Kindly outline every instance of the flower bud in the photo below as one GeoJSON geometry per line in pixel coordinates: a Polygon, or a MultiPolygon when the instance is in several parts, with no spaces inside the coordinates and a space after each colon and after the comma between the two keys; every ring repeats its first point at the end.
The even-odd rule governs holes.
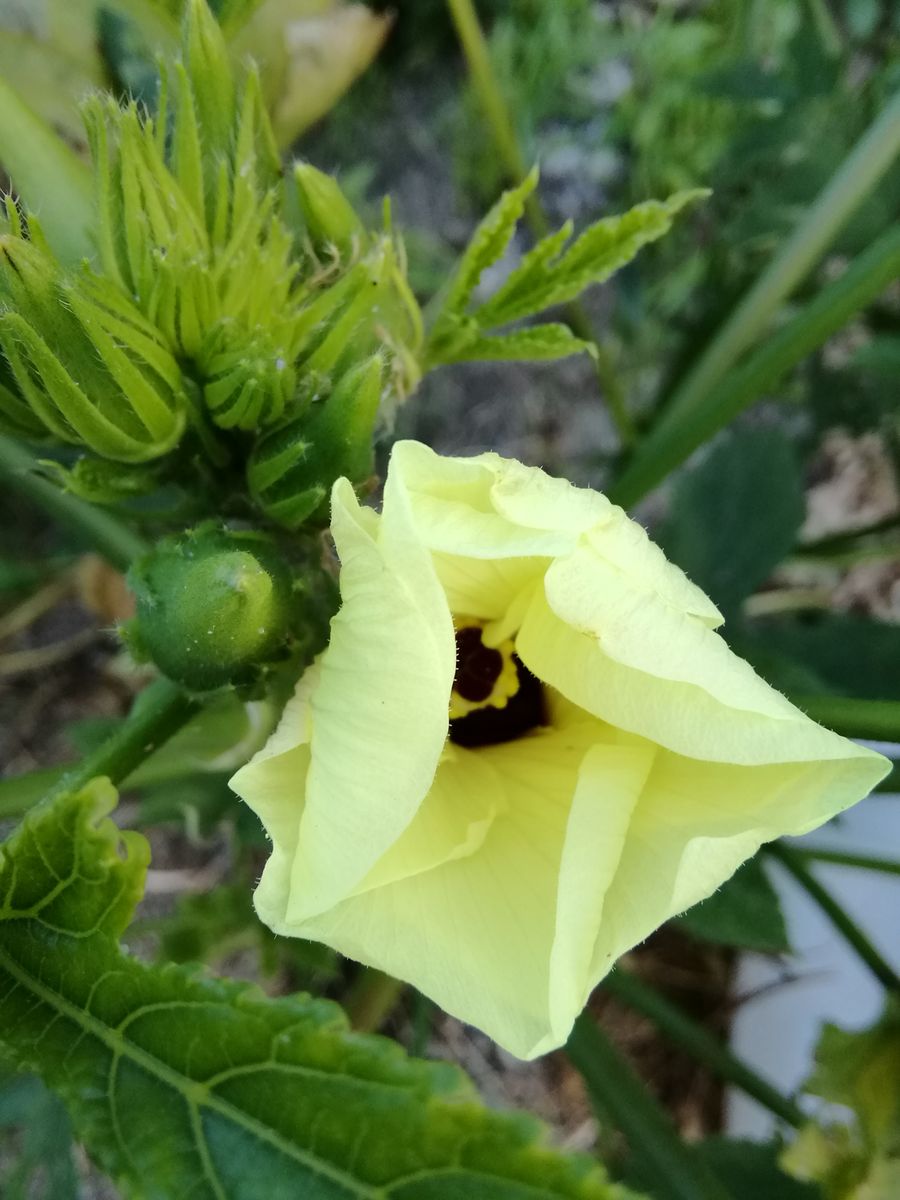
{"type": "Polygon", "coordinates": [[[252,682],[264,666],[278,658],[287,638],[290,620],[292,585],[290,574],[273,544],[261,534],[229,531],[209,525],[164,540],[131,568],[128,578],[136,597],[137,615],[124,634],[136,656],[152,660],[164,674],[193,691],[204,692],[227,685],[252,682]]]}
{"type": "Polygon", "coordinates": [[[297,163],[294,167],[294,178],[297,196],[308,236],[315,250],[321,253],[336,249],[342,258],[350,257],[353,251],[354,239],[359,240],[364,231],[361,221],[334,178],[307,163],[297,163]]]}
{"type": "Polygon", "coordinates": [[[0,237],[0,298],[7,310],[0,315],[0,341],[19,392],[39,422],[59,441],[86,445],[101,457],[121,462],[144,462],[170,451],[180,439],[186,419],[179,367],[154,328],[115,286],[85,274],[73,281],[62,276],[54,259],[37,244],[9,234],[0,237]]]}
{"type": "Polygon", "coordinates": [[[260,438],[248,464],[248,481],[255,500],[269,517],[287,528],[294,529],[309,520],[327,521],[325,502],[334,481],[342,475],[359,485],[371,474],[373,467],[373,433],[382,390],[383,363],[380,355],[376,355],[343,375],[327,399],[314,401],[308,413],[260,438]]]}

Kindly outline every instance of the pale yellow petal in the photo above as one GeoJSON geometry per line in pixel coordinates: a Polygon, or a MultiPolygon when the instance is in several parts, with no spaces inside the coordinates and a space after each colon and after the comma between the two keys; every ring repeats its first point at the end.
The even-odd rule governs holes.
{"type": "Polygon", "coordinates": [[[613,507],[597,492],[576,488],[564,480],[552,478],[542,471],[490,453],[468,458],[443,458],[419,443],[408,441],[394,445],[388,477],[408,496],[416,527],[423,542],[433,550],[474,558],[546,557],[571,551],[581,533],[608,519],[613,507]]]}
{"type": "Polygon", "coordinates": [[[654,594],[678,611],[694,615],[713,628],[721,624],[724,618],[710,598],[686,577],[683,571],[665,557],[664,553],[648,536],[645,530],[616,506],[610,521],[588,533],[584,540],[597,556],[627,579],[632,587],[654,594]]]}
{"type": "Polygon", "coordinates": [[[428,555],[412,531],[403,498],[385,505],[385,514],[378,523],[361,510],[349,483],[338,481],[332,498],[332,532],[341,562],[341,609],[332,622],[330,644],[321,659],[321,679],[312,696],[311,759],[291,897],[292,912],[307,914],[329,907],[356,887],[410,823],[430,787],[448,730],[448,703],[455,667],[455,642],[450,614],[428,555]]]}
{"type": "Polygon", "coordinates": [[[555,936],[550,959],[550,1028],[545,1041],[534,1048],[533,1054],[551,1050],[564,1042],[595,985],[595,958],[599,932],[603,926],[606,894],[618,868],[635,808],[640,798],[656,754],[656,748],[646,743],[627,745],[593,744],[582,761],[570,812],[559,870],[555,936]]]}
{"type": "Polygon", "coordinates": [[[606,895],[603,916],[592,965],[592,982],[597,983],[618,957],[668,919],[714,892],[763,843],[785,835],[799,835],[816,827],[864,793],[870,783],[863,781],[863,769],[879,765],[850,758],[844,761],[801,762],[756,766],[740,766],[696,761],[660,751],[632,819],[621,861],[606,895]]]}
{"type": "MultiPolygon", "coordinates": [[[[841,806],[846,807],[863,797],[888,770],[885,759],[815,724],[755,674],[748,664],[733,654],[715,632],[657,600],[619,588],[611,577],[606,594],[582,591],[583,583],[566,572],[555,573],[558,562],[547,575],[553,602],[579,624],[573,626],[558,616],[541,590],[536,588],[517,638],[517,651],[530,670],[580,708],[616,727],[639,735],[691,758],[748,765],[822,759],[851,762],[848,785],[841,806]]],[[[599,585],[600,572],[590,572],[589,580],[599,585]]]]}
{"type": "MultiPolygon", "coordinates": [[[[458,753],[462,764],[479,762],[470,786],[484,787],[484,767],[493,772],[505,803],[476,852],[356,896],[306,920],[294,921],[288,913],[272,923],[277,932],[322,940],[348,956],[408,980],[452,1014],[483,1029],[514,1054],[529,1058],[563,1041],[585,997],[603,894],[621,852],[625,830],[653,752],[611,746],[592,749],[595,728],[559,734],[545,731],[511,745],[458,753]]],[[[459,777],[451,782],[457,796],[467,783],[459,777]]]]}
{"type": "Polygon", "coordinates": [[[535,557],[481,559],[435,552],[432,558],[452,612],[489,621],[502,620],[520,597],[542,578],[552,559],[535,557]]]}
{"type": "Polygon", "coordinates": [[[305,792],[310,759],[309,741],[311,730],[310,698],[320,679],[320,665],[317,663],[306,671],[287,705],[277,728],[263,748],[228,781],[231,787],[259,817],[272,843],[272,851],[253,899],[260,917],[267,925],[283,915],[292,890],[302,814],[305,806],[305,792]]]}
{"type": "Polygon", "coordinates": [[[483,757],[449,744],[445,748],[432,787],[408,827],[372,868],[352,894],[358,895],[434,868],[444,863],[476,852],[483,843],[497,815],[505,810],[505,798],[497,776],[483,757]]]}
{"type": "Polygon", "coordinates": [[[490,453],[468,458],[444,458],[416,442],[400,442],[394,448],[390,471],[398,489],[406,492],[417,531],[434,553],[438,572],[453,609],[494,618],[511,602],[510,592],[514,579],[523,585],[549,565],[550,558],[572,552],[582,537],[608,565],[626,574],[635,585],[657,595],[681,611],[690,612],[712,626],[723,620],[715,606],[648,538],[645,531],[599,493],[547,475],[544,471],[490,453]],[[502,565],[509,558],[518,564],[511,572],[502,565]]]}

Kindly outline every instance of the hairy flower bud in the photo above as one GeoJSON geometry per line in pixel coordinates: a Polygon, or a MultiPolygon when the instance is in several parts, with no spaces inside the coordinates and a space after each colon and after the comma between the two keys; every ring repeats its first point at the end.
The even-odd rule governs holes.
{"type": "MultiPolygon", "coordinates": [[[[68,280],[43,246],[13,234],[0,236],[0,299],[6,310],[0,316],[0,342],[21,397],[44,428],[59,441],[85,445],[101,456],[121,462],[144,462],[168,452],[179,441],[186,421],[180,369],[154,328],[116,287],[85,274],[68,280]]],[[[15,414],[8,399],[0,407],[15,414]]]]}
{"type": "Polygon", "coordinates": [[[250,458],[248,466],[248,480],[251,491],[260,507],[270,518],[288,528],[295,528],[321,514],[324,524],[328,521],[323,506],[334,480],[343,475],[356,484],[362,483],[373,470],[373,431],[382,390],[383,363],[377,355],[344,374],[327,398],[314,401],[308,413],[262,437],[250,458]]]}
{"type": "Polygon", "coordinates": [[[131,568],[128,578],[137,600],[137,618],[126,629],[126,638],[138,656],[151,659],[163,673],[193,691],[203,692],[227,685],[252,682],[262,667],[277,659],[286,642],[290,619],[292,578],[271,541],[256,533],[227,531],[213,526],[202,526],[183,535],[166,539],[131,568]]]}
{"type": "Polygon", "coordinates": [[[307,235],[316,253],[327,254],[336,252],[343,258],[351,256],[355,241],[360,243],[365,231],[362,223],[335,179],[307,163],[296,163],[293,172],[296,192],[307,235]]]}

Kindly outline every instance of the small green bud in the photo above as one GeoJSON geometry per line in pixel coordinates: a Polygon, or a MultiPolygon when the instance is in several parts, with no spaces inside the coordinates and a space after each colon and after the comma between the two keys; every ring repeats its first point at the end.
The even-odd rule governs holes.
{"type": "Polygon", "coordinates": [[[205,381],[203,387],[204,402],[213,422],[221,428],[252,430],[272,424],[283,416],[296,388],[296,376],[287,349],[274,345],[262,330],[243,338],[226,323],[222,323],[208,338],[200,362],[200,369],[205,381]]]}
{"type": "Polygon", "coordinates": [[[248,481],[252,495],[262,510],[271,518],[287,528],[293,529],[310,520],[327,523],[326,501],[333,482],[344,475],[355,484],[363,483],[373,470],[373,433],[382,393],[383,361],[378,354],[344,374],[328,397],[314,402],[306,414],[260,438],[248,462],[248,481]]]}
{"type": "Polygon", "coordinates": [[[362,223],[334,178],[307,163],[297,163],[294,167],[294,178],[297,196],[308,236],[315,250],[321,253],[336,249],[342,257],[351,257],[354,247],[354,241],[360,242],[364,231],[362,223]]]}
{"type": "Polygon", "coordinates": [[[162,541],[155,549],[132,566],[127,579],[136,596],[137,616],[123,632],[137,656],[151,659],[164,674],[193,691],[202,692],[228,685],[253,682],[262,668],[277,659],[287,639],[291,615],[292,579],[274,545],[263,535],[228,531],[208,525],[162,541]]]}

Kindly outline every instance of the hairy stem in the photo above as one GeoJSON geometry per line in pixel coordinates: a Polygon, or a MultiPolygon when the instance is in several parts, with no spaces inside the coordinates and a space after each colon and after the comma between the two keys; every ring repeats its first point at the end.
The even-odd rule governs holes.
{"type": "Polygon", "coordinates": [[[11,439],[0,436],[0,473],[7,483],[62,523],[85,536],[97,551],[119,570],[125,570],[133,559],[147,552],[149,546],[141,536],[107,512],[69,495],[36,473],[36,462],[27,450],[11,439]]]}
{"type": "Polygon", "coordinates": [[[123,725],[99,747],[58,779],[47,794],[48,800],[61,794],[83,788],[93,777],[106,776],[116,785],[127,778],[135,768],[187,723],[200,707],[199,701],[165,678],[158,678],[139,695],[123,725]]]}

